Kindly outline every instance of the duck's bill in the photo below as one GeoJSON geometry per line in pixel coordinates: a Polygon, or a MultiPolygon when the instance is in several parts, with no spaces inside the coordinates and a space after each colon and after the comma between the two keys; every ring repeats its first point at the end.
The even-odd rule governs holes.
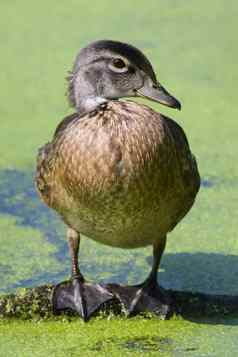
{"type": "Polygon", "coordinates": [[[143,87],[136,91],[137,95],[147,98],[156,102],[158,102],[166,106],[180,110],[181,110],[181,103],[174,97],[169,93],[168,94],[167,90],[158,83],[156,84],[145,83],[143,87]]]}

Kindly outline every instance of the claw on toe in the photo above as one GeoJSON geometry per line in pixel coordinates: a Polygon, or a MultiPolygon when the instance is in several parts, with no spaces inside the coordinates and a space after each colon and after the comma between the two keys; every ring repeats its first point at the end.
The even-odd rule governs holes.
{"type": "Polygon", "coordinates": [[[56,314],[61,313],[59,312],[70,310],[70,311],[78,313],[84,321],[88,321],[94,312],[99,311],[100,306],[106,302],[113,299],[115,297],[107,289],[102,286],[98,284],[93,284],[83,281],[79,278],[74,278],[70,281],[63,282],[55,286],[53,293],[52,299],[53,307],[53,312],[56,314]]]}

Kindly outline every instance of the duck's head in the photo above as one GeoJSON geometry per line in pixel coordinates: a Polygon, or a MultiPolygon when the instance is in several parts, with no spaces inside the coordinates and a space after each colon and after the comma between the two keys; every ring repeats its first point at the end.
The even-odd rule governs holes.
{"type": "Polygon", "coordinates": [[[141,96],[173,108],[181,109],[181,105],[179,101],[167,92],[157,79],[151,63],[140,50],[130,45],[116,41],[102,40],[90,44],[81,50],[76,58],[72,72],[68,78],[69,82],[68,94],[71,105],[75,107],[81,113],[85,113],[97,108],[97,106],[109,100],[125,97],[136,97],[141,96]]]}

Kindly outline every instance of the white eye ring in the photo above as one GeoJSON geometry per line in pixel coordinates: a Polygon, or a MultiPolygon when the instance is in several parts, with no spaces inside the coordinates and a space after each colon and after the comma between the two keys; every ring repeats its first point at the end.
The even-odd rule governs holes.
{"type": "Polygon", "coordinates": [[[109,63],[109,68],[113,71],[119,73],[124,73],[128,71],[128,67],[124,60],[120,58],[114,58],[110,64],[109,63]]]}

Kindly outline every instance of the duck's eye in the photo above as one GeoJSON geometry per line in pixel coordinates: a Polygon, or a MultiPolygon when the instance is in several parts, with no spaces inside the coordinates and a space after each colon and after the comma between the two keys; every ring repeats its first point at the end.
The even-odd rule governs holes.
{"type": "Polygon", "coordinates": [[[126,66],[125,62],[121,59],[119,58],[117,58],[113,60],[113,64],[116,68],[121,69],[125,68],[126,66]]]}
{"type": "Polygon", "coordinates": [[[110,69],[115,72],[120,73],[127,72],[128,70],[128,68],[125,62],[120,58],[114,58],[110,64],[109,65],[110,69]]]}

